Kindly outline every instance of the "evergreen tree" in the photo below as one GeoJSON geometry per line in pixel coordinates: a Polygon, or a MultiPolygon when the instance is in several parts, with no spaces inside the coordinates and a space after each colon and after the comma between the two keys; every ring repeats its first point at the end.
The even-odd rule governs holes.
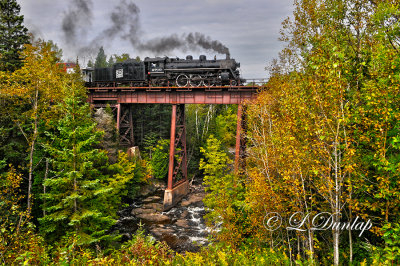
{"type": "Polygon", "coordinates": [[[115,209],[112,205],[118,205],[111,200],[115,199],[114,193],[109,193],[113,190],[112,181],[108,175],[103,174],[101,170],[108,167],[107,156],[105,152],[94,148],[100,141],[103,132],[96,130],[96,123],[92,120],[88,105],[84,103],[84,97],[76,97],[72,88],[70,95],[60,107],[65,116],[56,123],[56,131],[47,133],[50,140],[46,148],[50,156],[53,169],[53,176],[46,179],[44,183],[48,190],[43,196],[45,204],[44,208],[46,215],[40,219],[42,232],[46,235],[48,240],[58,240],[67,233],[74,233],[78,238],[78,244],[88,244],[105,240],[113,240],[114,236],[106,235],[106,231],[115,223],[115,209]]]}
{"type": "Polygon", "coordinates": [[[115,57],[111,56],[110,57],[107,64],[108,64],[109,67],[113,66],[115,62],[114,58],[115,57]]]}
{"type": "Polygon", "coordinates": [[[169,147],[170,141],[167,139],[162,139],[157,142],[157,144],[153,149],[152,157],[150,163],[152,171],[154,177],[158,179],[164,179],[166,178],[168,174],[169,158],[169,147]]]}
{"type": "Polygon", "coordinates": [[[93,62],[91,61],[93,60],[89,60],[87,64],[88,69],[89,68],[93,68],[94,66],[93,62]]]}
{"type": "Polygon", "coordinates": [[[14,0],[0,0],[0,70],[5,71],[13,71],[21,66],[22,64],[19,53],[23,49],[23,45],[28,43],[27,28],[22,24],[24,17],[21,15],[19,15],[20,11],[20,5],[14,0]]]}
{"type": "Polygon", "coordinates": [[[97,68],[100,68],[107,67],[107,56],[105,55],[104,48],[102,47],[100,47],[99,51],[96,57],[94,66],[97,68]]]}

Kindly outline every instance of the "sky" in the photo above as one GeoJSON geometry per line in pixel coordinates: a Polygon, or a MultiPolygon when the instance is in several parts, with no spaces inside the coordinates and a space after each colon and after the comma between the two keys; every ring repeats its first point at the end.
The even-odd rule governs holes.
{"type": "Polygon", "coordinates": [[[107,55],[127,53],[132,57],[140,56],[140,58],[160,56],[177,57],[183,58],[189,54],[196,58],[202,54],[212,58],[225,59],[224,53],[229,49],[230,57],[241,63],[241,74],[245,79],[258,78],[265,78],[269,75],[265,69],[278,54],[285,44],[278,40],[282,21],[293,13],[293,0],[199,0],[195,1],[181,0],[75,0],[16,0],[21,6],[21,14],[24,15],[26,27],[38,38],[54,41],[63,51],[65,61],[70,60],[75,61],[77,55],[81,64],[85,65],[89,59],[94,60],[100,46],[103,46],[107,55]]]}

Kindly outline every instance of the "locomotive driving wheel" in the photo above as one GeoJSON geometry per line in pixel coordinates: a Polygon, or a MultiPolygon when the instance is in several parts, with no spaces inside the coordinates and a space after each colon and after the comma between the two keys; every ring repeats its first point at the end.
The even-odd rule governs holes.
{"type": "Polygon", "coordinates": [[[179,87],[186,87],[188,85],[189,81],[189,80],[188,76],[184,74],[180,74],[176,79],[176,85],[179,87]]]}
{"type": "Polygon", "coordinates": [[[215,86],[215,82],[214,78],[209,77],[205,79],[204,80],[203,82],[204,86],[208,87],[212,87],[215,86]]]}
{"type": "Polygon", "coordinates": [[[198,87],[202,86],[203,82],[203,80],[201,76],[197,74],[195,74],[190,76],[190,80],[189,82],[192,87],[198,87]]]}

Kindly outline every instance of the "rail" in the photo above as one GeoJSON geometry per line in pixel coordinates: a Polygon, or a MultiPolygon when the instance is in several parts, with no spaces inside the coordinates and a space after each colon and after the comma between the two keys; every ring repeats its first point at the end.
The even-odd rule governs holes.
{"type": "Polygon", "coordinates": [[[245,85],[248,86],[255,86],[262,87],[266,85],[269,79],[267,78],[253,78],[251,79],[246,79],[245,85]]]}

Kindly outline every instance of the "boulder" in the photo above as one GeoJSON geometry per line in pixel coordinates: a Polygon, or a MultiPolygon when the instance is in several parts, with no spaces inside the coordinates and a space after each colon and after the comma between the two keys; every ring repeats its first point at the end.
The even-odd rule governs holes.
{"type": "Polygon", "coordinates": [[[177,220],[175,224],[176,225],[180,227],[187,228],[189,227],[188,222],[187,220],[181,219],[179,220],[177,220]]]}
{"type": "Polygon", "coordinates": [[[157,196],[152,196],[147,198],[146,198],[141,202],[146,203],[150,203],[157,202],[161,200],[161,197],[157,196]]]}
{"type": "Polygon", "coordinates": [[[127,153],[128,157],[131,158],[136,159],[134,160],[138,159],[140,160],[141,158],[140,151],[138,146],[136,146],[128,148],[127,153]]]}
{"type": "Polygon", "coordinates": [[[145,204],[141,207],[144,209],[153,209],[157,211],[162,211],[163,209],[163,205],[160,203],[149,203],[145,204]]]}
{"type": "Polygon", "coordinates": [[[137,217],[145,222],[150,223],[166,223],[170,222],[170,218],[167,216],[162,214],[152,213],[141,213],[143,214],[138,214],[137,217]]]}
{"type": "Polygon", "coordinates": [[[188,196],[187,200],[182,200],[181,205],[183,207],[189,206],[189,205],[200,202],[204,199],[205,195],[206,194],[202,192],[200,193],[192,194],[188,196]]]}
{"type": "Polygon", "coordinates": [[[150,209],[138,208],[134,208],[131,213],[132,215],[145,214],[156,213],[156,210],[154,209],[150,209]]]}
{"type": "Polygon", "coordinates": [[[186,209],[185,212],[184,210],[180,216],[181,219],[183,219],[187,217],[189,213],[186,209]]]}
{"type": "Polygon", "coordinates": [[[145,185],[141,187],[138,193],[139,196],[144,197],[148,196],[156,191],[156,188],[151,185],[145,185]]]}
{"type": "Polygon", "coordinates": [[[160,237],[167,234],[173,234],[174,232],[174,230],[169,228],[165,228],[155,227],[157,228],[150,229],[150,232],[157,237],[160,237]]]}

